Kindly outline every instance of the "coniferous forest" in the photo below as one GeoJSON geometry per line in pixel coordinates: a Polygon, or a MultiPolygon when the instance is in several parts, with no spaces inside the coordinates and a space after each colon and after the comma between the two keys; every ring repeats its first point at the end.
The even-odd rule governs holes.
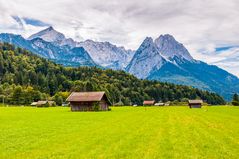
{"type": "Polygon", "coordinates": [[[130,105],[134,104],[141,105],[144,100],[154,99],[156,101],[161,101],[165,102],[170,101],[185,101],[188,99],[202,99],[210,104],[226,104],[223,98],[217,94],[201,90],[187,86],[178,85],[156,81],[141,80],[123,71],[106,70],[95,67],[84,67],[74,68],[64,67],[53,62],[37,56],[28,51],[6,43],[0,45],[0,102],[5,103],[19,105],[29,105],[31,102],[40,100],[53,99],[59,105],[64,102],[71,91],[105,91],[110,100],[113,105],[130,105]]]}

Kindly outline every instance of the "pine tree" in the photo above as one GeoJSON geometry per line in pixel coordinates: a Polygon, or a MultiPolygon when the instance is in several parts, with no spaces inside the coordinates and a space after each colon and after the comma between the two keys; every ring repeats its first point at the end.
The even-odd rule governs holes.
{"type": "Polygon", "coordinates": [[[233,101],[235,101],[239,102],[239,97],[237,93],[236,92],[233,96],[233,101]]]}
{"type": "Polygon", "coordinates": [[[239,106],[239,97],[237,93],[236,92],[233,96],[232,105],[237,106],[239,106]]]}

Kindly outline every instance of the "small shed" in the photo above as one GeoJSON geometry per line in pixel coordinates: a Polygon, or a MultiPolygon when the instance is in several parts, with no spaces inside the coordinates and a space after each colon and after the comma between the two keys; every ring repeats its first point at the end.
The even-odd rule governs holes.
{"type": "Polygon", "coordinates": [[[109,106],[111,105],[105,93],[106,92],[72,92],[68,98],[65,100],[68,102],[70,102],[71,110],[72,111],[105,111],[109,110],[109,106]]]}
{"type": "Polygon", "coordinates": [[[203,103],[203,101],[201,100],[189,100],[188,103],[189,107],[192,108],[201,108],[203,103]]]}
{"type": "Polygon", "coordinates": [[[55,102],[53,101],[38,101],[36,104],[37,107],[43,107],[50,106],[54,106],[55,104],[55,102]]]}
{"type": "Polygon", "coordinates": [[[155,103],[155,101],[153,100],[145,100],[143,103],[144,106],[153,106],[155,103]]]}
{"type": "Polygon", "coordinates": [[[153,104],[156,106],[165,106],[165,103],[160,102],[158,103],[153,104]]]}
{"type": "Polygon", "coordinates": [[[36,106],[37,104],[37,102],[33,102],[32,101],[31,106],[36,106]]]}

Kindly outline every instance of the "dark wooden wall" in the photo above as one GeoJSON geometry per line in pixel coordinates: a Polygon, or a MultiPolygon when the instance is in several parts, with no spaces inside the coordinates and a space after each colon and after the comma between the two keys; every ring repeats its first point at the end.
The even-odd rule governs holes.
{"type": "MultiPolygon", "coordinates": [[[[94,106],[94,102],[70,102],[71,110],[74,111],[94,111],[93,106],[94,106]]],[[[107,100],[103,99],[99,102],[100,110],[105,111],[109,110],[108,109],[108,105],[109,106],[106,101],[107,100]]]]}
{"type": "Polygon", "coordinates": [[[200,104],[189,104],[189,107],[192,108],[201,108],[203,106],[200,104]]]}

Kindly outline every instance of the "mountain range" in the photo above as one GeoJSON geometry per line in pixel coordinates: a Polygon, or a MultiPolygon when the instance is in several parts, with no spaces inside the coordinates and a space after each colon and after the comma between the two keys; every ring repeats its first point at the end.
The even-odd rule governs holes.
{"type": "Polygon", "coordinates": [[[80,42],[75,41],[70,38],[66,38],[65,35],[57,31],[52,26],[33,35],[26,39],[19,35],[4,33],[0,34],[0,42],[7,42],[28,50],[40,56],[51,60],[66,66],[94,66],[119,70],[124,70],[132,74],[141,79],[157,80],[179,84],[188,85],[202,89],[212,91],[220,94],[227,100],[231,99],[232,94],[239,91],[239,78],[216,66],[207,64],[201,61],[199,61],[193,58],[183,44],[179,43],[173,36],[167,34],[159,36],[155,41],[151,37],[147,37],[136,51],[132,50],[127,50],[123,47],[118,47],[108,42],[97,42],[92,40],[88,40],[80,42]]]}

